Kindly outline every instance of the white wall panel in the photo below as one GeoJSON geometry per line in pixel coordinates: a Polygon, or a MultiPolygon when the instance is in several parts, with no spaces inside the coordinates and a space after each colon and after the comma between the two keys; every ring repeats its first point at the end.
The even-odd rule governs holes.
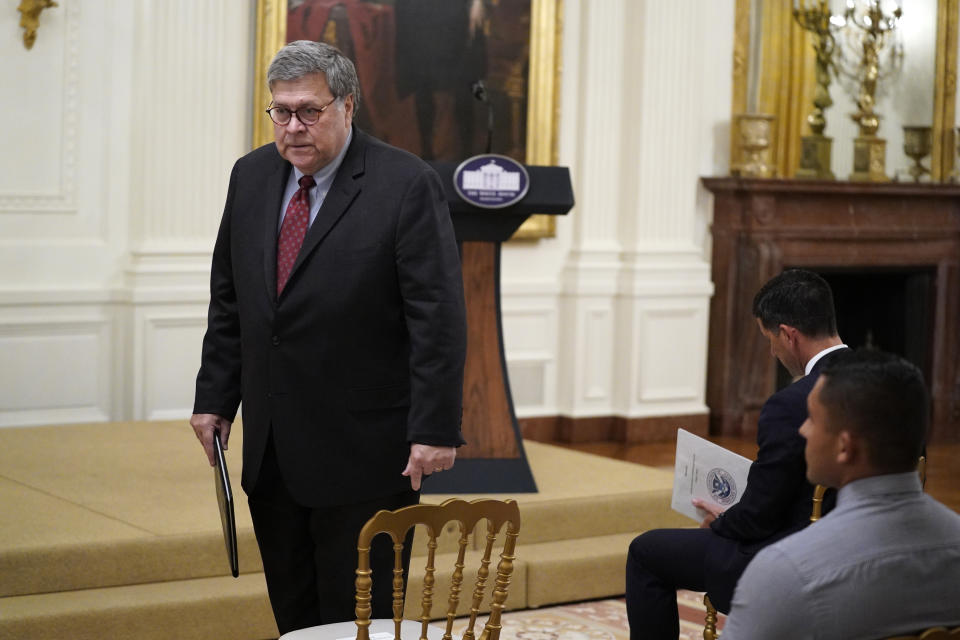
{"type": "Polygon", "coordinates": [[[137,419],[153,420],[181,418],[192,414],[193,398],[197,371],[199,367],[202,340],[206,327],[206,308],[198,307],[191,310],[179,308],[165,307],[158,308],[150,307],[140,312],[138,339],[144,343],[137,346],[137,378],[138,400],[134,406],[134,413],[137,419]]]}
{"type": "Polygon", "coordinates": [[[540,308],[504,309],[502,313],[503,319],[504,331],[510,336],[507,351],[511,354],[526,354],[528,358],[531,353],[552,354],[554,347],[553,315],[554,311],[552,307],[540,308]]]}
{"type": "Polygon", "coordinates": [[[646,305],[640,309],[637,329],[639,350],[633,357],[639,365],[635,398],[636,405],[652,402],[699,402],[698,409],[702,409],[703,388],[702,361],[705,346],[703,338],[706,312],[701,300],[691,300],[684,304],[673,305],[661,303],[646,305]]]}
{"type": "Polygon", "coordinates": [[[514,293],[503,293],[502,320],[505,356],[508,363],[508,374],[516,413],[520,416],[535,415],[550,415],[555,413],[557,322],[556,293],[545,295],[546,285],[538,286],[528,282],[530,294],[519,293],[523,287],[514,287],[514,293]]]}
{"type": "Polygon", "coordinates": [[[50,423],[66,419],[71,422],[107,420],[110,416],[111,344],[110,320],[95,310],[66,312],[39,308],[23,308],[9,318],[0,319],[0,361],[5,363],[0,369],[0,427],[50,423]]]}
{"type": "Polygon", "coordinates": [[[116,224],[127,215],[122,197],[127,186],[122,169],[127,163],[128,132],[125,119],[113,110],[124,103],[124,83],[116,83],[116,68],[131,56],[126,44],[130,25],[123,23],[130,3],[115,3],[104,0],[75,0],[43,12],[36,45],[28,52],[23,46],[18,27],[14,38],[0,39],[0,87],[0,112],[6,124],[1,132],[0,163],[3,185],[0,189],[0,292],[43,292],[79,289],[100,291],[102,297],[117,281],[117,266],[125,253],[124,239],[116,224]],[[7,145],[7,137],[26,136],[26,141],[7,145]],[[34,189],[37,179],[44,185],[42,192],[34,189]],[[105,28],[113,32],[110,38],[104,38],[105,28]]]}
{"type": "Polygon", "coordinates": [[[610,398],[611,390],[613,343],[613,313],[610,307],[601,302],[600,304],[589,304],[585,310],[582,323],[584,330],[582,338],[583,359],[585,366],[580,370],[582,376],[579,387],[582,391],[581,399],[585,405],[591,405],[595,408],[610,398]]]}
{"type": "Polygon", "coordinates": [[[546,394],[546,366],[544,361],[538,360],[529,361],[522,356],[511,358],[508,365],[508,373],[511,392],[515,410],[518,417],[546,415],[554,412],[547,407],[546,394]]]}
{"type": "Polygon", "coordinates": [[[4,148],[22,152],[0,154],[0,213],[31,211],[55,212],[75,209],[75,199],[78,123],[80,12],[79,2],[71,2],[62,10],[45,12],[34,48],[28,51],[22,44],[22,31],[17,24],[19,15],[10,6],[0,18],[0,32],[11,37],[4,47],[4,64],[0,65],[0,113],[6,114],[2,144],[4,148]]]}

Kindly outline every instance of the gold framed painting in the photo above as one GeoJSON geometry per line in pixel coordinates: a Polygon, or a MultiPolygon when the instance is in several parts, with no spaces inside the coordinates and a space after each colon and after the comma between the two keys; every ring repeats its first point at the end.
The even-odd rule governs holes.
{"type": "MultiPolygon", "coordinates": [[[[255,147],[272,141],[272,126],[264,112],[270,100],[264,74],[274,54],[287,42],[298,39],[323,40],[337,46],[355,61],[361,81],[361,99],[357,117],[358,126],[386,141],[429,160],[460,160],[487,149],[531,165],[556,165],[562,18],[562,0],[258,0],[254,78],[253,141],[255,147]],[[492,133],[488,126],[488,107],[495,113],[492,133]]],[[[515,233],[513,240],[529,240],[555,236],[555,217],[535,214],[515,233]]]]}

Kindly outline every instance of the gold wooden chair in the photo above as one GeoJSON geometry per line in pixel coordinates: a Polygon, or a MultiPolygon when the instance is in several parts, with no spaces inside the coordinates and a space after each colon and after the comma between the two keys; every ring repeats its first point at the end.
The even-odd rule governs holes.
{"type": "MultiPolygon", "coordinates": [[[[716,628],[718,612],[710,601],[709,597],[705,594],[703,600],[706,609],[705,624],[703,634],[704,640],[716,640],[719,636],[716,628]]],[[[822,506],[823,500],[827,487],[819,484],[815,486],[812,503],[812,509],[810,519],[810,523],[818,521],[822,514],[822,506]]]]}
{"type": "Polygon", "coordinates": [[[925,630],[917,635],[905,636],[898,636],[885,639],[888,640],[960,640],[960,626],[950,629],[943,627],[936,627],[925,630]]]}
{"type": "Polygon", "coordinates": [[[486,539],[473,587],[469,618],[462,640],[476,639],[475,627],[488,586],[489,567],[498,535],[506,523],[503,545],[490,598],[490,612],[479,640],[498,640],[501,628],[500,620],[513,570],[515,548],[520,526],[519,506],[514,500],[481,499],[468,502],[458,499],[449,499],[439,505],[419,504],[392,511],[377,512],[365,525],[358,536],[358,564],[356,572],[356,621],[318,626],[283,634],[280,640],[333,640],[355,636],[357,640],[380,640],[388,637],[428,640],[451,640],[453,626],[459,606],[470,533],[475,531],[480,520],[487,520],[486,539]],[[393,618],[371,620],[371,600],[372,574],[369,557],[371,541],[378,533],[386,533],[392,538],[395,558],[393,573],[393,618]],[[401,558],[407,532],[416,525],[423,525],[428,535],[426,561],[420,604],[421,612],[418,621],[404,620],[405,590],[401,558]],[[429,626],[433,606],[438,538],[450,521],[458,523],[460,532],[452,578],[447,600],[445,630],[429,626]]]}

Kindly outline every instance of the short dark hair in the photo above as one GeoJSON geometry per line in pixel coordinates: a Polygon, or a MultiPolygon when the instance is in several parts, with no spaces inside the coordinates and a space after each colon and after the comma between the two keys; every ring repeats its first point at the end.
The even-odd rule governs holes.
{"type": "Polygon", "coordinates": [[[866,443],[867,457],[871,466],[881,473],[905,472],[915,469],[923,448],[928,427],[929,399],[922,373],[916,366],[897,356],[872,349],[839,352],[824,365],[821,375],[824,379],[819,398],[830,416],[829,424],[837,425],[855,434],[866,443]]]}
{"type": "Polygon", "coordinates": [[[796,328],[803,334],[812,338],[837,336],[836,318],[832,292],[828,283],[816,273],[801,269],[787,269],[762,286],[753,299],[753,316],[759,319],[764,328],[777,335],[781,324],[796,328]]]}

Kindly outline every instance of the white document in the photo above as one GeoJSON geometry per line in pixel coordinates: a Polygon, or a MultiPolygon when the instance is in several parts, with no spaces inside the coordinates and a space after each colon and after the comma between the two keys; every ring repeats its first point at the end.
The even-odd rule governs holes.
{"type": "Polygon", "coordinates": [[[746,486],[751,460],[730,451],[683,429],[678,429],[674,481],[671,507],[676,511],[700,523],[707,513],[695,507],[691,502],[692,498],[699,498],[726,508],[738,502],[746,486]]]}

